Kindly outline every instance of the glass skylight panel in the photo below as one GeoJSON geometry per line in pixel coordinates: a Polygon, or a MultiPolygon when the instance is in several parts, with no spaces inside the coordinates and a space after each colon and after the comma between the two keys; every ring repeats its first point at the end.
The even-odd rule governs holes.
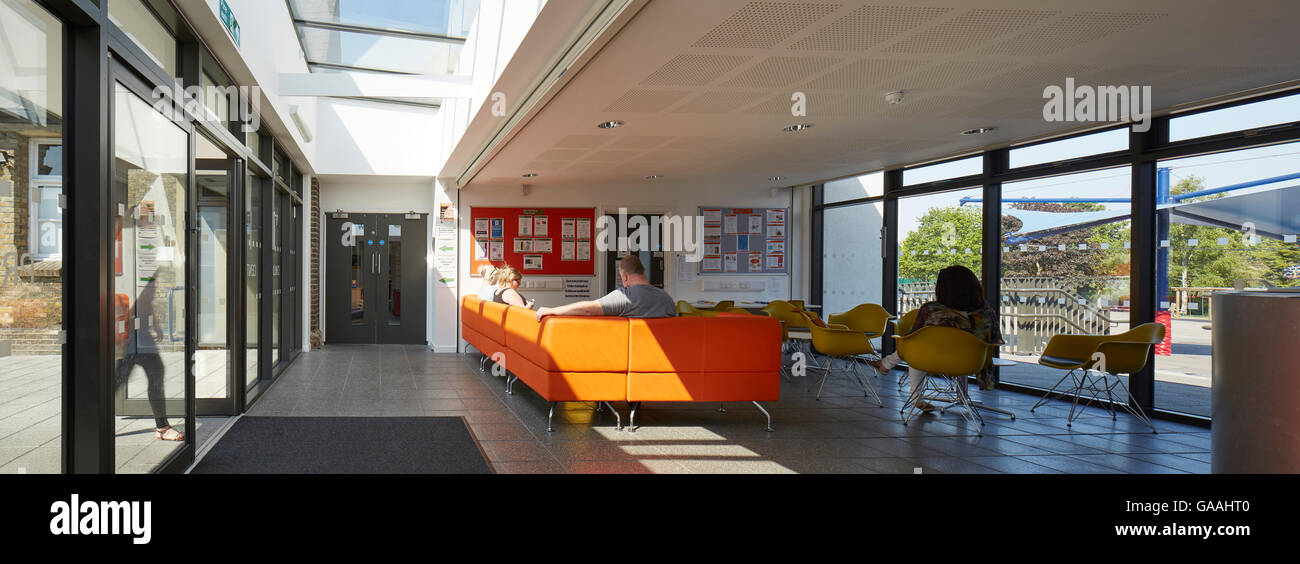
{"type": "Polygon", "coordinates": [[[440,75],[456,74],[462,46],[444,41],[326,29],[303,25],[299,27],[300,39],[309,63],[322,63],[417,74],[440,75]]]}
{"type": "Polygon", "coordinates": [[[467,35],[479,9],[479,0],[289,0],[296,18],[304,21],[423,33],[463,38],[467,35]]]}

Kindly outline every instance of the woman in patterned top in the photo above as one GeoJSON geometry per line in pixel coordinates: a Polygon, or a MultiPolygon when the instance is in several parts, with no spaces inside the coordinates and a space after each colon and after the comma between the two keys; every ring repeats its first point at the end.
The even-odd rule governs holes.
{"type": "MultiPolygon", "coordinates": [[[[919,310],[911,331],[928,326],[942,326],[953,327],[971,333],[985,342],[1002,344],[996,311],[986,304],[982,285],[974,273],[964,266],[954,265],[939,271],[935,289],[936,300],[923,304],[919,310]]],[[[883,375],[900,363],[898,354],[894,353],[871,363],[883,375]]],[[[909,367],[910,390],[914,395],[923,383],[926,373],[909,367]]],[[[993,384],[990,372],[986,370],[976,376],[982,389],[991,389],[993,384]]],[[[927,412],[936,408],[926,401],[917,401],[917,408],[927,412]]],[[[959,379],[959,386],[966,386],[966,379],[959,379]]]]}

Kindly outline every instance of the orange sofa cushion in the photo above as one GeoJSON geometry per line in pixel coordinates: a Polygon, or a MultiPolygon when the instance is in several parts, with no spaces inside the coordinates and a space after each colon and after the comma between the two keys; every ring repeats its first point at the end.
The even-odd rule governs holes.
{"type": "Polygon", "coordinates": [[[630,341],[629,372],[736,372],[779,371],[781,362],[780,351],[781,330],[779,321],[771,317],[748,316],[721,316],[706,318],[683,317],[660,319],[629,319],[630,341]]]}
{"type": "Polygon", "coordinates": [[[505,345],[543,370],[555,372],[628,372],[628,324],[626,319],[614,317],[549,317],[539,322],[534,311],[512,305],[506,313],[505,334],[505,345]]]}

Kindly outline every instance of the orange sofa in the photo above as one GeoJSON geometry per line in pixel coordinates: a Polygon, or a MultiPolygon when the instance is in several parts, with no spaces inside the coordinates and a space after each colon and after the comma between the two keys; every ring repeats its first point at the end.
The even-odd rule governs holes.
{"type": "Polygon", "coordinates": [[[634,428],[636,411],[642,402],[748,401],[767,412],[758,401],[779,401],[781,356],[781,328],[776,318],[735,315],[654,319],[632,319],[617,317],[549,317],[539,323],[531,309],[486,302],[473,295],[462,297],[461,316],[463,338],[487,357],[504,358],[508,373],[508,388],[519,379],[552,404],[547,427],[557,402],[574,401],[608,402],[627,401],[632,407],[630,428],[634,428]]]}

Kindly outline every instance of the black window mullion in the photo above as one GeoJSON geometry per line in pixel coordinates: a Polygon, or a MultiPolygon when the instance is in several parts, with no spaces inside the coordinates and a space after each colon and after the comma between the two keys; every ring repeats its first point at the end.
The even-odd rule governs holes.
{"type": "MultiPolygon", "coordinates": [[[[906,312],[897,311],[898,283],[898,192],[902,185],[902,169],[884,171],[884,236],[881,274],[882,278],[882,306],[897,316],[906,312]]],[[[882,349],[886,354],[894,351],[891,326],[887,330],[882,340],[882,349]]]]}

